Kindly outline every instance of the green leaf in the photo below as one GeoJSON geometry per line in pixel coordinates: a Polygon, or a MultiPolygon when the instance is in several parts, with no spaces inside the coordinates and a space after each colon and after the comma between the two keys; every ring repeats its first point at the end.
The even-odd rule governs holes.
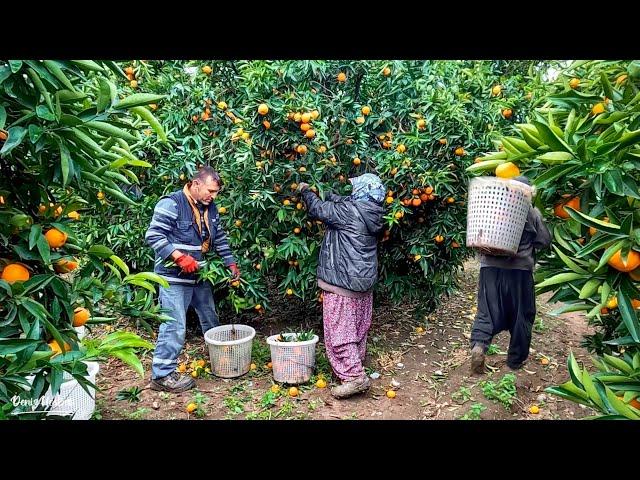
{"type": "Polygon", "coordinates": [[[547,286],[570,282],[574,280],[580,279],[585,277],[585,274],[571,272],[561,273],[553,276],[536,285],[536,288],[539,289],[547,286]]]}
{"type": "Polygon", "coordinates": [[[612,390],[605,386],[606,393],[607,399],[613,408],[619,413],[630,419],[640,419],[640,415],[636,413],[615,395],[612,390]]]}
{"type": "Polygon", "coordinates": [[[130,108],[131,111],[139,116],[149,124],[154,130],[157,134],[159,138],[162,142],[167,142],[167,137],[165,132],[160,123],[147,108],[141,106],[137,107],[130,108]]]}
{"type": "Polygon", "coordinates": [[[619,169],[607,170],[603,175],[603,180],[608,190],[612,193],[616,195],[623,196],[624,192],[622,185],[623,184],[621,171],[619,169]]]}
{"type": "Polygon", "coordinates": [[[5,107],[1,105],[0,106],[0,129],[3,129],[5,125],[7,116],[5,107]]]}
{"type": "Polygon", "coordinates": [[[68,78],[64,73],[57,63],[57,62],[49,60],[44,60],[43,63],[44,65],[51,74],[67,88],[71,91],[76,91],[73,85],[68,78]]]}
{"type": "Polygon", "coordinates": [[[94,152],[98,153],[100,156],[104,156],[106,153],[91,137],[78,128],[72,128],[71,130],[72,134],[72,138],[76,137],[73,139],[80,142],[94,152]]]}
{"type": "Polygon", "coordinates": [[[49,315],[47,311],[42,304],[31,299],[27,298],[23,300],[22,305],[30,313],[39,319],[42,320],[46,319],[49,315]]]}
{"type": "Polygon", "coordinates": [[[617,295],[618,304],[618,308],[621,314],[624,323],[629,333],[636,342],[640,343],[640,323],[639,323],[636,311],[633,307],[629,297],[620,290],[617,295]]]}
{"type": "Polygon", "coordinates": [[[618,149],[622,149],[640,142],[640,129],[625,134],[621,137],[618,143],[618,149]]]}
{"type": "Polygon", "coordinates": [[[131,152],[122,148],[118,146],[113,146],[112,145],[111,150],[124,157],[131,160],[131,161],[135,161],[139,159],[138,158],[134,156],[131,152]]]}
{"type": "Polygon", "coordinates": [[[589,227],[595,228],[599,231],[606,232],[612,234],[620,234],[620,226],[613,223],[607,222],[587,215],[580,211],[578,211],[568,206],[564,206],[565,210],[570,216],[572,218],[576,220],[580,223],[589,227]]]}
{"type": "Polygon", "coordinates": [[[31,251],[36,244],[38,237],[42,235],[42,226],[39,224],[35,224],[31,226],[29,238],[29,248],[31,251]]]}
{"type": "Polygon", "coordinates": [[[150,283],[144,280],[136,279],[130,279],[127,283],[139,286],[144,288],[148,290],[154,294],[156,290],[154,286],[150,283]]]}
{"type": "Polygon", "coordinates": [[[44,131],[42,127],[40,125],[34,124],[30,124],[28,127],[29,139],[32,144],[36,144],[41,137],[44,131]]]}
{"type": "MultiPolygon", "coordinates": [[[[138,279],[145,279],[157,283],[165,288],[169,288],[168,282],[162,277],[155,273],[151,272],[139,272],[135,274],[130,277],[138,279]]],[[[127,281],[128,277],[123,280],[127,281]]]]}
{"type": "Polygon", "coordinates": [[[487,160],[475,163],[464,170],[469,173],[489,171],[487,170],[494,170],[498,166],[508,161],[506,160],[497,159],[493,160],[487,160]]]}
{"type": "Polygon", "coordinates": [[[72,126],[72,127],[84,124],[84,121],[75,115],[63,114],[60,117],[60,121],[63,125],[72,126]]]}
{"type": "Polygon", "coordinates": [[[102,67],[95,62],[91,60],[71,60],[71,63],[72,62],[84,70],[91,71],[96,71],[103,72],[104,70],[102,67]]]}
{"type": "Polygon", "coordinates": [[[120,101],[115,107],[120,110],[127,109],[134,107],[157,103],[161,100],[167,96],[163,95],[158,95],[146,93],[136,93],[120,101]]]}
{"type": "Polygon", "coordinates": [[[105,266],[109,268],[120,281],[122,281],[122,276],[120,272],[116,267],[109,263],[106,263],[105,266]]]}
{"type": "Polygon", "coordinates": [[[60,90],[55,94],[57,98],[61,103],[65,103],[74,102],[81,100],[87,97],[87,95],[81,92],[66,90],[60,90]]]}
{"type": "Polygon", "coordinates": [[[538,131],[540,138],[554,151],[564,151],[569,152],[573,154],[572,150],[568,144],[554,132],[552,130],[548,125],[539,121],[532,121],[538,131]]]}
{"type": "Polygon", "coordinates": [[[11,152],[15,148],[20,145],[25,136],[28,130],[19,126],[15,126],[8,129],[8,137],[0,151],[0,155],[4,156],[11,152]]]}
{"type": "Polygon", "coordinates": [[[40,104],[36,108],[36,113],[39,118],[50,121],[54,121],[56,118],[52,111],[45,105],[40,104]]]}
{"type": "Polygon", "coordinates": [[[118,358],[131,367],[142,377],[144,376],[144,372],[142,364],[135,354],[127,350],[115,350],[108,353],[113,356],[118,358]]]}
{"type": "Polygon", "coordinates": [[[137,206],[138,204],[119,190],[114,189],[109,187],[105,187],[104,190],[113,196],[117,198],[130,205],[137,206]]]}
{"type": "Polygon", "coordinates": [[[138,167],[151,168],[153,165],[151,163],[141,160],[137,159],[135,160],[127,160],[126,164],[131,166],[138,167]]]}
{"type": "Polygon", "coordinates": [[[640,199],[640,190],[634,178],[628,175],[624,175],[622,178],[623,185],[622,183],[623,192],[625,195],[630,196],[637,199],[640,199]]]}
{"type": "Polygon", "coordinates": [[[17,353],[41,342],[40,340],[28,339],[10,339],[0,338],[0,357],[5,357],[8,355],[17,353]]]}
{"type": "Polygon", "coordinates": [[[50,247],[44,235],[40,235],[37,239],[36,245],[40,256],[45,264],[50,264],[50,247]]]}
{"type": "Polygon", "coordinates": [[[625,242],[624,240],[620,240],[606,249],[602,256],[596,269],[597,270],[604,266],[617,251],[622,248],[625,242]]]}
{"type": "Polygon", "coordinates": [[[555,316],[563,314],[563,313],[588,310],[591,306],[584,304],[566,304],[561,307],[550,312],[550,314],[555,316]]]}
{"type": "Polygon", "coordinates": [[[39,274],[41,275],[36,275],[29,280],[23,284],[24,288],[23,295],[28,295],[35,291],[40,290],[46,287],[49,283],[55,279],[55,276],[50,274],[39,274]]]}
{"type": "Polygon", "coordinates": [[[591,240],[588,245],[580,250],[576,255],[577,258],[582,258],[592,253],[601,249],[605,248],[612,243],[612,238],[608,236],[604,236],[596,240],[591,240]]]}
{"type": "Polygon", "coordinates": [[[125,275],[129,275],[129,269],[125,262],[116,255],[113,255],[109,257],[125,274],[125,275]]]}
{"type": "Polygon", "coordinates": [[[90,121],[85,123],[85,126],[96,130],[107,135],[123,139],[127,141],[134,142],[138,141],[137,137],[121,129],[110,124],[105,122],[95,121],[90,121]]]}
{"type": "Polygon", "coordinates": [[[68,185],[70,177],[69,176],[71,166],[71,162],[70,153],[67,146],[64,142],[60,141],[59,144],[61,162],[62,182],[64,188],[68,185]]]}
{"type": "Polygon", "coordinates": [[[547,170],[542,174],[537,177],[532,181],[537,188],[541,188],[552,182],[558,178],[565,176],[569,174],[578,167],[575,165],[569,165],[562,164],[553,167],[547,170]]]}
{"type": "Polygon", "coordinates": [[[601,71],[600,74],[601,82],[605,95],[608,99],[612,99],[613,97],[613,92],[612,87],[605,72],[601,71]]]}
{"type": "Polygon", "coordinates": [[[98,78],[99,89],[97,103],[96,107],[98,113],[99,113],[105,110],[110,106],[111,102],[111,88],[108,81],[103,77],[98,78]]]}
{"type": "Polygon", "coordinates": [[[17,73],[21,68],[23,64],[24,63],[20,60],[9,60],[8,62],[11,69],[12,73],[17,73]]]}
{"type": "Polygon", "coordinates": [[[580,368],[572,352],[570,354],[567,360],[568,370],[572,381],[575,386],[581,389],[584,389],[584,385],[582,383],[582,373],[580,368]]]}
{"type": "Polygon", "coordinates": [[[561,164],[575,157],[572,154],[568,152],[561,151],[556,152],[549,152],[544,154],[537,157],[543,164],[548,165],[561,164]]]}
{"type": "Polygon", "coordinates": [[[588,271],[585,270],[576,264],[571,258],[566,255],[557,247],[554,244],[553,247],[558,255],[562,260],[569,268],[571,270],[576,273],[584,275],[588,275],[588,271]]]}
{"type": "Polygon", "coordinates": [[[594,278],[589,280],[588,280],[582,288],[579,294],[579,299],[585,299],[589,298],[596,293],[598,288],[603,282],[601,279],[594,278]]]}
{"type": "Polygon", "coordinates": [[[110,257],[115,255],[113,251],[107,247],[103,245],[94,245],[89,248],[88,253],[97,256],[101,258],[110,258],[110,257]]]}
{"type": "Polygon", "coordinates": [[[619,358],[613,356],[605,353],[603,353],[603,359],[607,364],[624,373],[629,374],[633,373],[633,368],[628,364],[624,361],[619,358]]]}
{"type": "Polygon", "coordinates": [[[584,394],[584,398],[576,394],[572,389],[560,387],[547,387],[544,391],[551,394],[573,402],[589,406],[591,407],[592,403],[588,399],[588,395],[580,389],[577,389],[573,384],[569,384],[576,390],[584,394]]]}
{"type": "Polygon", "coordinates": [[[605,281],[602,286],[601,293],[601,298],[599,307],[605,305],[609,297],[610,291],[611,291],[611,287],[607,281],[605,281]]]}
{"type": "Polygon", "coordinates": [[[588,371],[587,372],[586,367],[583,371],[582,380],[584,386],[584,390],[588,393],[590,399],[602,409],[605,409],[604,403],[601,398],[596,389],[588,371]]]}

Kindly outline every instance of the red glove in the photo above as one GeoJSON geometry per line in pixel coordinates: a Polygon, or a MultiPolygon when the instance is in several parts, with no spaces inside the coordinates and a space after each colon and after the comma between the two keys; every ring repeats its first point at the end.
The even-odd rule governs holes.
{"type": "Polygon", "coordinates": [[[241,274],[239,269],[235,263],[233,263],[229,265],[229,267],[233,275],[232,280],[234,280],[234,281],[239,279],[241,274]]]}
{"type": "Polygon", "coordinates": [[[174,262],[181,268],[184,273],[192,273],[196,271],[199,267],[198,263],[192,256],[183,254],[183,255],[177,258],[174,262]]]}

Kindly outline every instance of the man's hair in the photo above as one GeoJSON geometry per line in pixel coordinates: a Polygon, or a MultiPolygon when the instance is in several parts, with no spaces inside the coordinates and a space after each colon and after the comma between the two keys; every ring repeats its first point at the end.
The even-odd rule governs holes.
{"type": "Polygon", "coordinates": [[[217,171],[210,166],[202,166],[194,175],[191,180],[198,180],[202,182],[206,182],[206,179],[210,177],[213,181],[217,182],[219,187],[223,187],[223,182],[220,176],[217,171]]]}

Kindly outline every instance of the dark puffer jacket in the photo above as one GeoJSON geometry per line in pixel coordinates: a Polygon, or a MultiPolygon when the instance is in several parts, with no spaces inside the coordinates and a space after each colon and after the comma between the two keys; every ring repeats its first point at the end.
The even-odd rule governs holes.
{"type": "Polygon", "coordinates": [[[356,292],[367,292],[375,285],[378,275],[377,244],[379,234],[383,227],[384,208],[372,202],[355,200],[329,193],[323,202],[311,191],[305,188],[302,195],[307,207],[309,216],[323,221],[327,229],[321,247],[317,272],[318,278],[332,285],[356,292]]]}

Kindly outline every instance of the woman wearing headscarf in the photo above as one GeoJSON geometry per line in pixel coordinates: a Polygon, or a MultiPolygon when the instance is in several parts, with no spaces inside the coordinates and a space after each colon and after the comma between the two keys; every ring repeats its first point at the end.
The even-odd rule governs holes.
{"type": "Polygon", "coordinates": [[[386,190],[380,178],[373,174],[369,173],[349,179],[353,189],[350,196],[341,196],[328,193],[322,201],[303,182],[299,186],[310,216],[325,223],[326,230],[321,247],[317,271],[318,285],[323,291],[323,318],[325,347],[329,361],[336,376],[342,381],[330,391],[335,398],[346,398],[369,388],[370,381],[363,368],[363,362],[365,358],[367,333],[371,325],[373,298],[373,289],[378,277],[377,245],[379,234],[383,227],[384,210],[382,206],[386,190]]]}

